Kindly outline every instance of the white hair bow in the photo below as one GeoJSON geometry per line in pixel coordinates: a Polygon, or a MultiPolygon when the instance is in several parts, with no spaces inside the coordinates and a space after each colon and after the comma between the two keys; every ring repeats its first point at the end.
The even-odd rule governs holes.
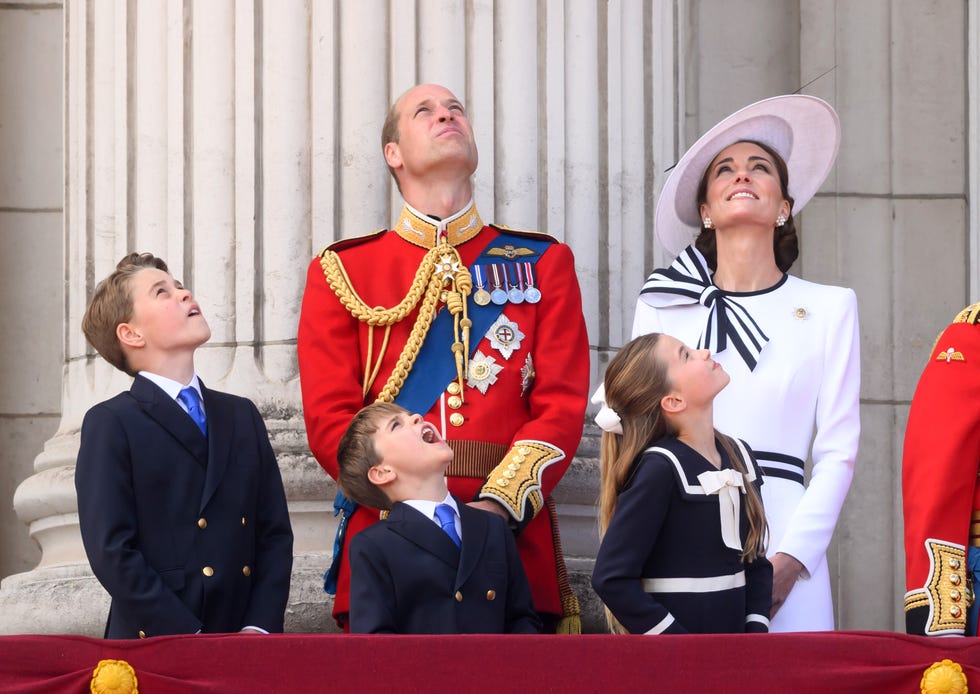
{"type": "Polygon", "coordinates": [[[591,399],[591,403],[601,405],[600,409],[595,417],[596,424],[605,432],[621,435],[623,434],[622,421],[618,413],[607,405],[605,401],[604,385],[601,384],[591,399]]]}

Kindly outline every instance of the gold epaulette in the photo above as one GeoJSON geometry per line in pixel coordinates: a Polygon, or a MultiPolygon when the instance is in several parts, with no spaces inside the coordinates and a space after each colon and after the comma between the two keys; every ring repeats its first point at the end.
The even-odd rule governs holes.
{"type": "Polygon", "coordinates": [[[516,442],[504,458],[491,473],[480,493],[480,498],[489,498],[501,503],[518,523],[523,522],[528,514],[527,507],[529,501],[531,508],[530,517],[536,516],[544,504],[544,498],[541,490],[543,472],[548,466],[565,458],[564,452],[552,445],[539,441],[524,440],[516,442]]]}
{"type": "Polygon", "coordinates": [[[955,323],[959,323],[980,324],[980,303],[975,303],[959,312],[952,322],[955,323]]]}
{"type": "Polygon", "coordinates": [[[558,239],[540,231],[514,229],[506,226],[495,224],[489,224],[488,226],[504,234],[549,241],[553,243],[561,243],[558,239]]]}
{"type": "Polygon", "coordinates": [[[338,251],[353,247],[378,237],[386,233],[387,229],[381,229],[367,234],[354,237],[337,240],[325,247],[317,256],[322,258],[327,251],[338,251]]]}
{"type": "Polygon", "coordinates": [[[972,588],[969,584],[966,563],[966,552],[963,546],[930,538],[925,541],[925,550],[929,553],[930,563],[930,573],[924,587],[907,593],[904,602],[904,608],[906,612],[919,608],[929,608],[928,617],[925,624],[925,635],[958,634],[964,633],[968,609],[972,602],[972,588]]]}

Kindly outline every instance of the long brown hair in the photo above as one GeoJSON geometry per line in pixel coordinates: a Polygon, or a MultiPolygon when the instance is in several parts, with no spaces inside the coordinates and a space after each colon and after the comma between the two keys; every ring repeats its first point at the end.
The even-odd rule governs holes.
{"type": "MultiPolygon", "coordinates": [[[[603,536],[615,512],[617,497],[627,485],[633,466],[645,449],[658,440],[675,434],[661,408],[661,400],[671,389],[666,364],[656,358],[655,349],[661,334],[651,333],[636,338],[625,345],[610,362],[605,372],[604,383],[606,404],[620,416],[623,433],[617,434],[603,431],[600,456],[599,536],[603,536]]],[[[746,479],[745,506],[749,523],[749,532],[741,557],[749,562],[765,554],[767,525],[760,495],[755,486],[746,479]]],[[[716,430],[715,435],[736,470],[746,476],[748,471],[735,443],[728,437],[716,430]]]]}
{"type": "MultiPolygon", "coordinates": [[[[799,255],[799,242],[793,214],[794,199],[789,195],[788,187],[789,181],[788,169],[784,160],[774,149],[763,143],[752,140],[741,140],[759,147],[771,156],[775,164],[780,182],[782,197],[790,203],[790,213],[784,225],[774,227],[773,249],[777,267],[784,273],[788,271],[799,255]]],[[[717,269],[717,248],[716,229],[702,226],[695,243],[696,248],[701,252],[712,272],[717,269]]],[[[709,166],[705,171],[700,181],[697,192],[697,206],[699,210],[701,205],[706,202],[709,166]]]]}

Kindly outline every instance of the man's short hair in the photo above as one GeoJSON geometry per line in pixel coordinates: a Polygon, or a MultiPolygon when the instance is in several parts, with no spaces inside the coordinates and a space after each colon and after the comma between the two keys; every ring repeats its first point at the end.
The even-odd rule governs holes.
{"type": "Polygon", "coordinates": [[[390,403],[376,402],[362,408],[354,417],[342,437],[338,446],[337,457],[339,470],[338,482],[344,494],[358,504],[377,509],[389,509],[393,504],[383,490],[368,479],[368,470],[382,462],[374,445],[374,436],[379,430],[382,422],[397,414],[409,414],[404,408],[390,403]]]}
{"type": "Polygon", "coordinates": [[[118,325],[131,321],[133,313],[132,278],[140,271],[146,269],[157,269],[170,273],[166,264],[162,259],[148,253],[131,253],[119,261],[114,271],[97,285],[83,318],[82,329],[88,341],[105,360],[115,367],[132,376],[137,375],[129,365],[116,333],[118,325]]]}
{"type": "MultiPolygon", "coordinates": [[[[398,143],[400,139],[399,123],[400,113],[399,106],[404,94],[392,103],[387,114],[382,128],[381,135],[382,153],[384,154],[386,145],[390,142],[398,143]]],[[[401,191],[399,180],[393,168],[388,164],[388,169],[398,188],[399,192],[401,191]]],[[[386,166],[387,160],[385,156],[386,166]]]]}

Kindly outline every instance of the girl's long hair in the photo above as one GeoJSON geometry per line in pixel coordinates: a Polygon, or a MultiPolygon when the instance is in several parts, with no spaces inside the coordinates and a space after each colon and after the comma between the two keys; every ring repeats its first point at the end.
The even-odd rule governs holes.
{"type": "Polygon", "coordinates": [[[617,413],[622,421],[623,435],[602,432],[600,456],[599,534],[602,538],[614,513],[618,494],[625,488],[634,462],[651,443],[673,433],[660,407],[660,401],[669,391],[665,365],[657,362],[653,353],[661,334],[651,333],[636,338],[622,347],[607,367],[604,378],[606,404],[617,413]]]}
{"type": "Polygon", "coordinates": [[[743,475],[745,488],[744,505],[749,523],[749,529],[741,556],[743,561],[751,562],[760,557],[765,556],[767,542],[768,526],[760,493],[755,484],[748,482],[748,470],[732,438],[716,430],[715,435],[728,455],[734,469],[738,470],[743,475]]]}
{"type": "MultiPolygon", "coordinates": [[[[651,333],[636,338],[622,347],[607,367],[604,378],[605,403],[620,416],[623,433],[619,434],[604,431],[601,438],[600,465],[601,474],[598,522],[600,540],[604,535],[615,512],[618,496],[626,486],[635,463],[646,448],[664,437],[676,434],[661,409],[661,399],[670,392],[666,365],[654,357],[654,351],[660,337],[660,333],[651,333]]],[[[746,480],[745,506],[749,523],[749,532],[741,557],[748,562],[765,555],[767,525],[760,495],[755,486],[746,480]]],[[[734,441],[716,430],[715,434],[728,456],[734,468],[745,476],[748,471],[734,441]]],[[[607,619],[614,633],[623,629],[607,609],[607,619]]]]}

